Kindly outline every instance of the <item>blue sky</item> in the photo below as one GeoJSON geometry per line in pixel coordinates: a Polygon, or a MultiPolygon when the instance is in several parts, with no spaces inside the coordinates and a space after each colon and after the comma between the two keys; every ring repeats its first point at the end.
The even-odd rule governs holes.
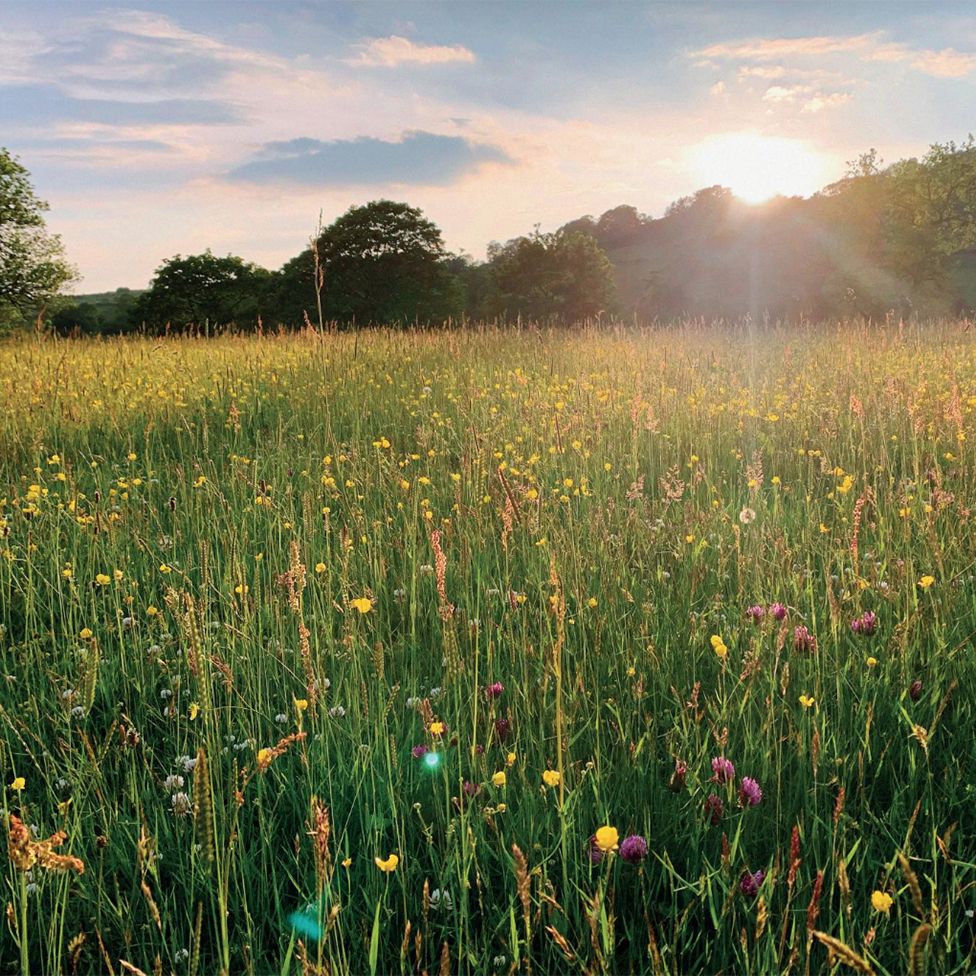
{"type": "Polygon", "coordinates": [[[888,161],[923,153],[931,142],[965,138],[976,102],[976,18],[966,2],[765,3],[411,2],[9,2],[0,4],[0,143],[19,155],[52,208],[47,218],[84,276],[80,291],[144,286],[161,260],[176,253],[234,253],[274,269],[302,249],[321,214],[326,223],[352,205],[385,196],[418,205],[443,229],[448,247],[482,257],[486,244],[628,202],[655,216],[679,196],[718,181],[757,198],[771,191],[809,193],[843,174],[845,162],[872,146],[888,161]]]}

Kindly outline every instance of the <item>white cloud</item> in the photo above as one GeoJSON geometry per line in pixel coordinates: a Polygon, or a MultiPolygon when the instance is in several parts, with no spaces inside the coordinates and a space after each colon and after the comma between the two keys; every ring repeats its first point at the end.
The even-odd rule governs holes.
{"type": "Polygon", "coordinates": [[[724,81],[718,81],[709,88],[709,93],[713,95],[721,95],[726,94],[726,86],[724,81]]]}
{"type": "Polygon", "coordinates": [[[824,57],[832,55],[855,55],[868,61],[906,64],[916,71],[938,78],[962,78],[976,72],[976,53],[958,51],[953,48],[938,50],[914,47],[905,43],[888,41],[885,33],[880,31],[855,35],[824,35],[788,38],[760,38],[743,41],[721,42],[690,53],[690,58],[750,62],[739,69],[740,77],[780,78],[784,72],[782,66],[766,67],[762,62],[824,57]]]}
{"type": "Polygon", "coordinates": [[[806,113],[816,113],[825,109],[834,108],[844,104],[851,100],[852,97],[850,93],[834,92],[836,93],[824,94],[819,93],[805,102],[801,108],[801,112],[806,113]]]}
{"type": "Polygon", "coordinates": [[[359,54],[346,62],[357,67],[395,67],[403,64],[424,65],[451,63],[472,63],[477,59],[471,50],[461,45],[428,45],[416,43],[407,38],[395,34],[387,37],[375,38],[357,46],[359,54]]]}

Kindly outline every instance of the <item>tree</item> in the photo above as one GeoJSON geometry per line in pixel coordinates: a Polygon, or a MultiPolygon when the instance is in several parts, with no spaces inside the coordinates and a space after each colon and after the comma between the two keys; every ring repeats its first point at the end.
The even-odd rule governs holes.
{"type": "Polygon", "coordinates": [[[145,325],[155,331],[171,326],[180,329],[190,325],[198,327],[234,324],[248,327],[255,324],[263,308],[269,304],[269,287],[273,277],[271,273],[236,256],[216,257],[208,250],[203,254],[185,257],[178,255],[166,260],[157,270],[148,290],[140,295],[133,308],[131,315],[135,325],[145,325]]]}
{"type": "MultiPolygon", "coordinates": [[[[323,275],[321,298],[324,318],[345,323],[398,323],[442,321],[462,312],[464,291],[456,275],[451,270],[440,230],[416,208],[386,199],[351,208],[322,231],[316,242],[323,275]]],[[[315,260],[311,247],[286,264],[280,273],[278,314],[290,324],[301,324],[305,317],[316,319],[315,260]]]]}
{"type": "Polygon", "coordinates": [[[46,231],[43,215],[49,206],[35,196],[28,172],[6,149],[0,147],[0,325],[17,321],[48,304],[65,285],[76,278],[74,270],[65,260],[60,238],[46,231]]]}
{"type": "Polygon", "coordinates": [[[613,269],[605,253],[591,236],[579,233],[542,234],[537,232],[489,249],[489,264],[501,311],[511,317],[519,315],[538,320],[553,318],[566,322],[575,322],[609,309],[614,298],[613,269]]]}

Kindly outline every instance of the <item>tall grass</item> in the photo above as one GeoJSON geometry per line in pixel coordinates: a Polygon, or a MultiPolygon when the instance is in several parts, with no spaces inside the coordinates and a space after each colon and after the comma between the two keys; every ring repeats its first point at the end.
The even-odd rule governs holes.
{"type": "Polygon", "coordinates": [[[969,972],[973,967],[976,852],[974,709],[976,348],[971,334],[951,324],[928,328],[823,327],[762,333],[685,326],[653,331],[414,334],[10,343],[0,348],[0,669],[0,764],[10,857],[3,875],[7,930],[0,942],[0,972],[646,973],[824,971],[829,959],[866,972],[969,972]],[[647,839],[645,860],[593,848],[602,826],[647,839]],[[762,787],[758,806],[737,799],[743,775],[762,787]],[[716,756],[735,764],[732,782],[712,773],[716,756]],[[867,610],[877,623],[851,629],[867,610]]]}

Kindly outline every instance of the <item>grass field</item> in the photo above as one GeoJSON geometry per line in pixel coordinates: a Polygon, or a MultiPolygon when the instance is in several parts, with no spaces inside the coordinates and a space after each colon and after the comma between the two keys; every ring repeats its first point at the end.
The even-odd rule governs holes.
{"type": "Polygon", "coordinates": [[[0,346],[0,765],[9,857],[4,866],[0,972],[227,973],[822,973],[830,960],[866,973],[969,973],[976,965],[976,663],[976,338],[961,325],[758,332],[684,326],[651,331],[352,335],[64,342],[19,340],[0,346]]]}

